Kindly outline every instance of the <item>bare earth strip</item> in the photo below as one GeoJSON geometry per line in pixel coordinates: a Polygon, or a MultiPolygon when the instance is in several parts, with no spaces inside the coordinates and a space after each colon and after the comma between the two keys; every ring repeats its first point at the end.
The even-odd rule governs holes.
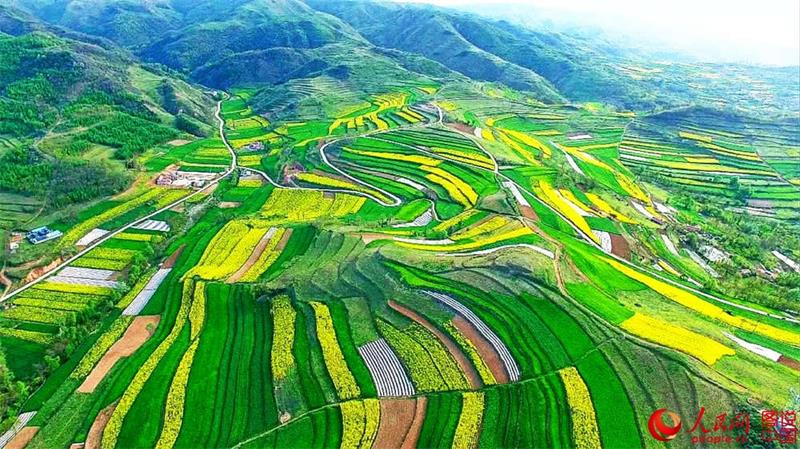
{"type": "Polygon", "coordinates": [[[456,360],[469,382],[472,388],[479,388],[483,385],[481,379],[477,372],[465,355],[455,343],[450,338],[422,316],[398,303],[391,300],[387,303],[393,309],[421,325],[434,334],[439,341],[445,346],[452,357],[456,360]]]}
{"type": "Polygon", "coordinates": [[[415,449],[417,445],[426,413],[427,397],[418,397],[416,403],[416,407],[414,417],[410,427],[408,431],[405,435],[401,449],[415,449]]]}
{"type": "Polygon", "coordinates": [[[160,316],[138,316],[134,320],[122,337],[122,338],[112,345],[77,390],[80,393],[92,393],[99,384],[120,358],[130,356],[150,338],[160,320],[160,316]]]}
{"type": "Polygon", "coordinates": [[[237,282],[258,260],[274,236],[275,232],[275,228],[272,228],[264,234],[245,263],[233,274],[231,275],[227,281],[229,284],[237,282]]]}
{"type": "Polygon", "coordinates": [[[286,246],[293,232],[293,228],[288,228],[290,229],[286,229],[282,236],[280,241],[278,243],[275,248],[275,251],[281,252],[286,246]]]}
{"type": "Polygon", "coordinates": [[[777,362],[781,364],[795,370],[796,371],[800,371],[800,362],[792,358],[782,355],[781,355],[777,362]]]}
{"type": "Polygon", "coordinates": [[[529,206],[520,205],[520,210],[523,217],[536,221],[540,220],[539,219],[538,216],[534,210],[529,206]]]}
{"type": "Polygon", "coordinates": [[[380,399],[380,421],[374,445],[372,449],[393,449],[401,447],[407,434],[412,426],[416,412],[416,400],[412,398],[410,399],[380,399]]]}
{"type": "Polygon", "coordinates": [[[627,241],[623,236],[616,234],[610,234],[612,246],[612,253],[617,256],[625,259],[629,261],[631,257],[631,253],[629,245],[627,241]]]}
{"type": "Polygon", "coordinates": [[[100,449],[103,431],[111,417],[116,406],[116,402],[101,410],[93,423],[87,435],[87,438],[84,447],[86,449],[100,449]]]}
{"type": "Polygon", "coordinates": [[[475,345],[480,356],[489,368],[498,383],[503,384],[509,382],[509,377],[504,365],[498,353],[487,339],[483,337],[479,331],[468,321],[459,315],[452,319],[453,324],[461,331],[463,335],[475,345]]]}
{"type": "Polygon", "coordinates": [[[182,253],[185,247],[184,243],[178,247],[178,249],[163,262],[162,268],[173,268],[175,263],[178,258],[182,253]]]}
{"type": "Polygon", "coordinates": [[[5,447],[5,449],[23,449],[31,441],[38,431],[39,427],[28,426],[22,429],[15,435],[5,447]]]}

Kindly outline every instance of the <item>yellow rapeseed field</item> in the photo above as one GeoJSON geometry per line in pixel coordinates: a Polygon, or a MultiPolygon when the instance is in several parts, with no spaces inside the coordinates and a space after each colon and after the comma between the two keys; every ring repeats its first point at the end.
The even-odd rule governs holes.
{"type": "Polygon", "coordinates": [[[573,428],[573,435],[577,449],[602,449],[601,445],[595,412],[589,390],[575,367],[568,367],[559,370],[559,374],[564,385],[569,406],[571,411],[573,428]]]}
{"type": "Polygon", "coordinates": [[[608,203],[596,194],[592,193],[586,193],[587,198],[596,206],[602,211],[622,222],[632,224],[636,224],[636,221],[617,211],[608,203]]]}
{"type": "Polygon", "coordinates": [[[731,348],[720,343],[710,338],[689,330],[637,312],[633,316],[622,323],[621,328],[641,338],[679,351],[697,358],[706,364],[710,366],[726,355],[734,355],[735,351],[731,348]]]}
{"type": "Polygon", "coordinates": [[[600,245],[600,240],[592,231],[586,220],[571,207],[564,200],[552,186],[546,181],[540,181],[539,188],[542,192],[544,197],[543,199],[558,210],[560,212],[570,221],[594,241],[600,245]]]}
{"type": "Polygon", "coordinates": [[[443,186],[454,200],[466,206],[474,206],[478,199],[478,195],[472,187],[456,176],[449,172],[435,166],[423,165],[419,167],[430,174],[425,176],[432,181],[443,186]]]}
{"type": "Polygon", "coordinates": [[[633,269],[614,260],[605,258],[607,263],[625,275],[642,283],[663,296],[684,306],[711,318],[716,319],[726,324],[751,332],[757,333],[776,340],[795,345],[800,345],[800,333],[790,331],[767,324],[754,321],[747,318],[729,315],[721,308],[702,299],[696,295],[633,269]]]}
{"type": "Polygon", "coordinates": [[[352,399],[360,396],[360,390],[355,380],[346,363],[336,335],[331,316],[327,305],[319,302],[311,302],[310,304],[314,310],[316,325],[316,333],[322,349],[323,358],[340,400],[352,399]]]}

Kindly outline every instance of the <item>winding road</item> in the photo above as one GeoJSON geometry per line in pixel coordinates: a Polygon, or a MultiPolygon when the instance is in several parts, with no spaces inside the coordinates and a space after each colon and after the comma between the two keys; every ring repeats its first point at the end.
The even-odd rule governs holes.
{"type": "MultiPolygon", "coordinates": [[[[17,295],[23,292],[37,284],[42,282],[58,271],[66,267],[76,260],[113,237],[159,214],[183,203],[192,198],[203,194],[212,188],[222,180],[232,174],[237,167],[237,156],[230,145],[225,140],[225,146],[231,154],[232,160],[231,164],[222,175],[210,181],[206,186],[147,215],[129,223],[118,229],[107,234],[93,242],[82,250],[46,272],[36,279],[24,285],[0,298],[0,304],[8,301],[17,295]]],[[[217,102],[214,116],[219,123],[218,128],[220,135],[224,136],[224,120],[220,117],[222,100],[217,102]]]]}

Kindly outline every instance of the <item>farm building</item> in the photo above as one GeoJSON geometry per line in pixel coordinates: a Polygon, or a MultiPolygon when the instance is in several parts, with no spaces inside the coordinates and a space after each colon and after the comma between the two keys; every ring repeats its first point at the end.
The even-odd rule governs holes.
{"type": "Polygon", "coordinates": [[[39,244],[59,237],[63,234],[61,231],[51,230],[47,227],[41,227],[33,230],[27,233],[26,237],[30,243],[35,244],[39,244]]]}

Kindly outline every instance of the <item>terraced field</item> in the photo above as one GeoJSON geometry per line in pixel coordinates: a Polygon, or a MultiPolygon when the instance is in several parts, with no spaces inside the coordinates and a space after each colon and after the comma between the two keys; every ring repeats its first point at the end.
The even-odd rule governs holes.
{"type": "MultiPolygon", "coordinates": [[[[796,175],[780,155],[747,139],[685,122],[648,134],[651,119],[585,106],[527,106],[488,96],[479,103],[430,85],[374,94],[331,115],[300,122],[273,121],[267,111],[254,112],[250,91],[241,90],[222,102],[220,135],[143,156],[152,176],[171,165],[226,168],[235,153],[239,168],[210,192],[157,215],[142,229],[125,229],[15,297],[0,314],[0,339],[15,374],[32,373],[62,336],[60,328],[99,319],[101,323],[23,405],[21,412],[36,412],[17,436],[31,447],[218,447],[423,447],[654,447],[646,426],[651,413],[660,407],[685,412],[700,404],[716,411],[734,411],[747,399],[767,407],[787,405],[797,381],[800,328],[790,312],[721,293],[710,270],[718,264],[679,237],[693,215],[668,199],[644,173],[659,173],[676,183],[716,194],[712,183],[751,189],[745,208],[774,211],[773,216],[790,217],[796,207],[796,175]]],[[[187,189],[150,187],[101,203],[66,230],[58,248],[92,244],[92,231],[112,231],[190,193],[187,189]]],[[[689,444],[689,434],[680,433],[673,444],[689,444]]],[[[296,82],[291,89],[317,89],[296,82]]]]}

